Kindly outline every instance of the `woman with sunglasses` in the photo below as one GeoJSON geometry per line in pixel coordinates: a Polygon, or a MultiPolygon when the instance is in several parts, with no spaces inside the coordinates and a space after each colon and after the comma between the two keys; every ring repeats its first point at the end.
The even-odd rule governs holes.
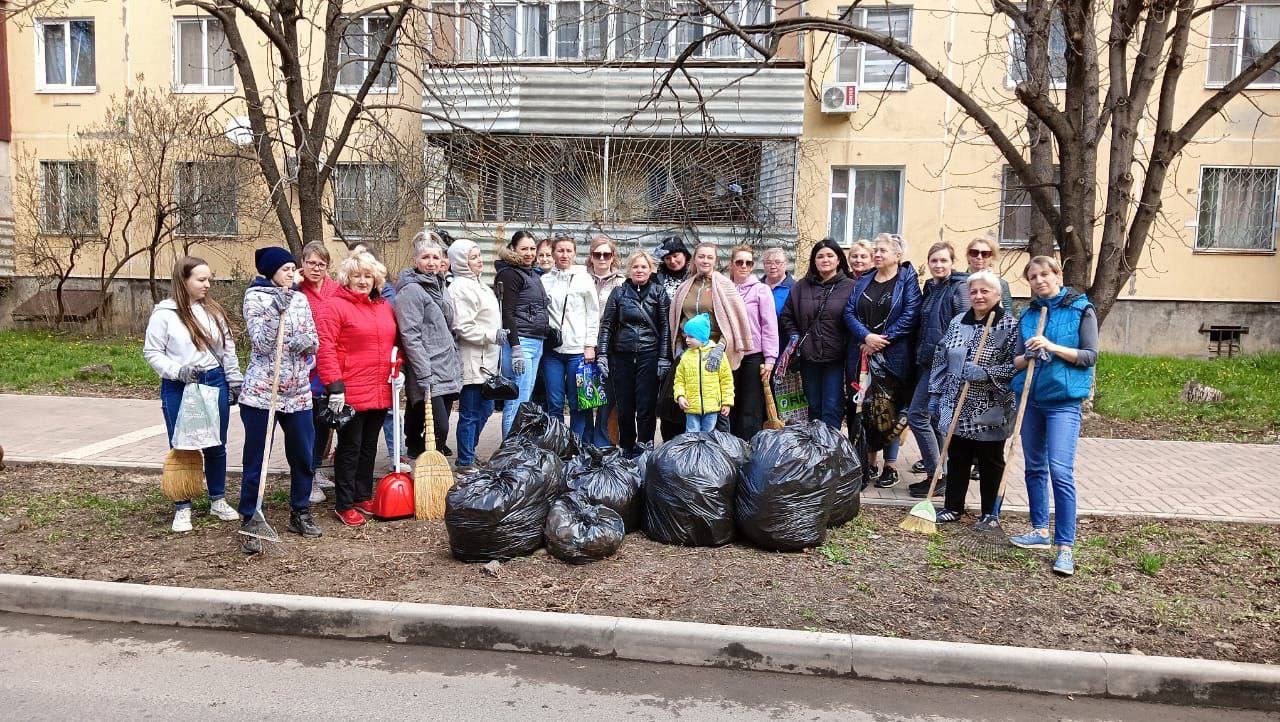
{"type": "Polygon", "coordinates": [[[734,373],[735,402],[730,415],[731,433],[748,442],[763,426],[765,416],[763,384],[768,383],[778,354],[778,323],[773,294],[769,287],[754,275],[755,258],[752,247],[741,245],[734,248],[731,254],[730,279],[735,285],[745,305],[752,336],[752,350],[745,354],[739,367],[734,373]]]}
{"type": "MultiPolygon", "coordinates": [[[[617,247],[609,236],[600,234],[593,237],[590,242],[589,271],[594,284],[597,298],[597,322],[602,315],[610,296],[624,282],[625,277],[619,269],[620,263],[617,247]]],[[[608,402],[594,411],[594,419],[589,411],[587,417],[587,429],[584,438],[599,448],[611,448],[616,444],[609,432],[609,420],[615,408],[612,398],[608,402]]],[[[608,373],[607,363],[604,372],[608,373]]]]}
{"type": "MultiPolygon", "coordinates": [[[[844,320],[853,337],[854,348],[850,352],[850,358],[860,358],[862,354],[879,356],[881,375],[877,380],[887,388],[894,388],[895,415],[900,414],[910,394],[902,392],[911,379],[913,357],[911,345],[921,302],[921,295],[918,277],[911,263],[904,260],[907,250],[906,240],[896,234],[883,233],[876,237],[873,258],[875,271],[865,273],[857,282],[845,308],[844,320]]],[[[877,488],[888,488],[898,484],[899,477],[893,465],[896,460],[896,452],[886,449],[884,467],[875,483],[877,488]]],[[[856,378],[860,370],[850,363],[849,373],[856,378]]]]}
{"type": "Polygon", "coordinates": [[[1001,307],[1006,314],[1012,314],[1012,301],[1009,283],[1002,276],[998,268],[999,252],[998,244],[987,238],[975,238],[968,243],[966,253],[969,273],[985,270],[989,270],[999,278],[1002,292],[1001,307]]]}

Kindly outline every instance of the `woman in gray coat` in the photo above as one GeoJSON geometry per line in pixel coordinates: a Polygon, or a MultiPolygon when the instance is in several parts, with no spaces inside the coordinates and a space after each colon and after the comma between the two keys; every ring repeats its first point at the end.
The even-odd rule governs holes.
{"type": "Polygon", "coordinates": [[[424,433],[433,433],[438,441],[447,437],[449,410],[446,398],[460,393],[462,376],[457,346],[451,330],[454,318],[453,307],[440,274],[444,250],[433,238],[427,236],[416,239],[414,247],[414,267],[403,271],[396,283],[395,313],[405,357],[406,389],[408,404],[405,419],[406,453],[413,458],[426,451],[424,433]],[[425,430],[425,402],[432,402],[433,430],[425,430]]]}
{"type": "Polygon", "coordinates": [[[1017,338],[1016,320],[1001,307],[1001,286],[998,277],[987,270],[969,274],[967,281],[971,309],[951,320],[946,334],[936,347],[931,373],[929,392],[937,398],[940,426],[951,424],[962,385],[968,381],[969,387],[947,454],[947,480],[944,509],[937,514],[938,523],[957,522],[962,517],[971,470],[975,463],[979,470],[981,494],[981,515],[977,528],[986,528],[998,523],[993,515],[1000,480],[1004,470],[1004,443],[1011,434],[1014,414],[1014,397],[1008,386],[1015,373],[1014,349],[1017,338]],[[995,314],[981,355],[977,352],[988,317],[995,314]]]}

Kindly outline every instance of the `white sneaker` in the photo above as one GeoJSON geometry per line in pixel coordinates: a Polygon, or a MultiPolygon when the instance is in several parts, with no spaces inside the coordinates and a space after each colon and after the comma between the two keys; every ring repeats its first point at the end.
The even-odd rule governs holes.
{"type": "Polygon", "coordinates": [[[326,501],[326,496],[319,483],[317,482],[313,482],[313,486],[309,498],[310,503],[320,503],[326,501]]]}
{"type": "Polygon", "coordinates": [[[192,531],[191,512],[190,508],[176,509],[171,528],[173,532],[187,532],[192,531]]]}
{"type": "Polygon", "coordinates": [[[313,497],[314,495],[314,487],[317,487],[321,489],[331,489],[335,488],[335,483],[320,471],[318,470],[314,473],[313,482],[313,497]]]}
{"type": "Polygon", "coordinates": [[[223,521],[237,521],[241,518],[238,512],[229,505],[225,499],[220,499],[211,503],[210,512],[219,519],[223,521]]]}

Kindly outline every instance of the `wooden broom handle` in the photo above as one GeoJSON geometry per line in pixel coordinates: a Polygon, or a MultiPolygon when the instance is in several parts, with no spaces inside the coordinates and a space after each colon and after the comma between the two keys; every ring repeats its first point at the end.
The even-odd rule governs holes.
{"type": "MultiPolygon", "coordinates": [[[[959,419],[962,408],[967,396],[970,385],[970,381],[963,381],[953,414],[937,461],[930,480],[930,484],[925,499],[932,499],[937,484],[941,475],[942,466],[959,419]]],[[[975,361],[980,357],[987,341],[996,314],[992,308],[988,313],[986,322],[975,353],[975,361]]]]}
{"type": "MultiPolygon", "coordinates": [[[[1013,441],[1019,438],[1026,407],[1029,399],[1036,363],[1036,357],[1032,357],[1029,362],[1026,375],[1024,379],[1024,385],[1015,418],[1015,423],[1005,455],[1006,465],[1014,447],[1013,441]]],[[[1043,306],[1040,311],[1036,333],[1037,337],[1042,334],[1047,320],[1048,306],[1043,306]]],[[[1003,499],[1007,476],[1003,472],[996,497],[998,501],[1003,499]]],[[[996,512],[1000,510],[997,505],[996,512]]]]}
{"type": "Polygon", "coordinates": [[[426,453],[433,453],[437,451],[434,435],[433,404],[433,400],[429,383],[426,386],[424,434],[425,446],[426,453]]]}
{"type": "Polygon", "coordinates": [[[763,384],[766,403],[765,408],[767,415],[768,421],[776,423],[782,423],[777,414],[776,405],[773,393],[771,389],[771,378],[763,384]]]}
{"type": "Polygon", "coordinates": [[[265,436],[262,466],[259,478],[259,486],[255,513],[261,510],[268,471],[274,428],[274,421],[281,370],[287,309],[280,314],[275,349],[274,366],[267,424],[265,436]]]}

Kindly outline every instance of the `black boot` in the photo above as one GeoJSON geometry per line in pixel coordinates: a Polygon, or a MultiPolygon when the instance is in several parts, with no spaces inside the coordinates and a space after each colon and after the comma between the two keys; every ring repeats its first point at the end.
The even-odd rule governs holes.
{"type": "Polygon", "coordinates": [[[891,488],[899,483],[899,475],[895,468],[886,464],[883,468],[880,475],[874,484],[878,488],[891,488]]]}
{"type": "Polygon", "coordinates": [[[287,527],[288,531],[301,535],[305,538],[320,538],[323,534],[321,528],[315,523],[310,510],[303,510],[301,511],[292,511],[290,517],[289,522],[287,527]]]}

